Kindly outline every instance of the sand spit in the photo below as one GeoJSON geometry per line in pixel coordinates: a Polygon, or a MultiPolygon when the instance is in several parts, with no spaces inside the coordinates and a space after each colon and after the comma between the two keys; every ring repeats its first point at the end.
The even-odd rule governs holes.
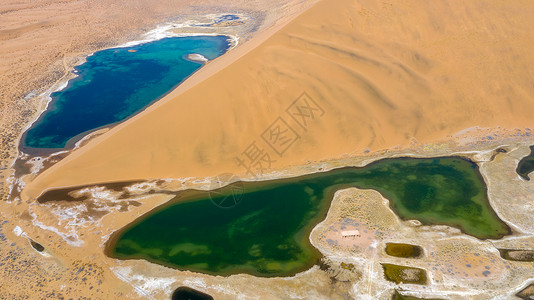
{"type": "Polygon", "coordinates": [[[207,62],[208,60],[207,58],[200,54],[189,54],[187,57],[189,60],[201,62],[207,62]]]}
{"type": "Polygon", "coordinates": [[[157,178],[206,177],[226,172],[236,173],[245,178],[260,172],[259,165],[237,164],[247,158],[245,150],[255,148],[265,154],[262,167],[264,172],[325,160],[343,158],[396,147],[408,147],[415,141],[421,144],[450,139],[454,133],[474,126],[493,129],[511,130],[531,127],[534,108],[532,80],[534,76],[526,66],[534,64],[534,52],[530,42],[534,37],[529,16],[534,10],[530,3],[505,2],[489,7],[481,0],[451,6],[446,1],[429,4],[422,1],[397,1],[387,5],[364,1],[335,0],[320,2],[252,49],[242,47],[210,64],[210,70],[200,71],[183,85],[144,112],[95,139],[46,171],[26,187],[25,196],[34,198],[47,188],[104,182],[157,178]],[[276,130],[287,132],[288,148],[275,139],[276,130]],[[246,167],[253,168],[248,175],[246,167]]]}

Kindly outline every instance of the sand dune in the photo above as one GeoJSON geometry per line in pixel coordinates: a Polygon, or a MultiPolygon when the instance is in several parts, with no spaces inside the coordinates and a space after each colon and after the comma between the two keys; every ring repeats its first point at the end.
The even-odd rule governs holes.
{"type": "Polygon", "coordinates": [[[210,21],[209,16],[214,14],[239,13],[246,16],[247,20],[242,26],[221,27],[215,28],[204,27],[195,32],[238,34],[244,40],[248,39],[267,28],[277,24],[286,22],[303,9],[310,6],[316,1],[294,0],[255,1],[239,0],[187,0],[181,1],[155,0],[130,0],[126,6],[122,0],[102,0],[98,1],[86,0],[4,0],[0,6],[0,177],[0,198],[5,199],[9,192],[3,179],[9,177],[12,171],[10,167],[19,154],[17,150],[20,136],[27,126],[38,117],[48,101],[48,93],[62,84],[73,75],[69,73],[75,65],[82,63],[86,55],[102,49],[112,47],[138,39],[145,33],[168,22],[179,23],[193,21],[210,21]]]}
{"type": "MultiPolygon", "coordinates": [[[[95,139],[43,173],[27,186],[24,193],[27,197],[35,197],[47,188],[103,182],[141,179],[215,176],[223,172],[233,172],[245,176],[245,169],[236,163],[236,158],[247,159],[243,153],[253,142],[274,160],[268,167],[268,156],[263,156],[263,167],[278,170],[312,161],[337,158],[347,155],[362,155],[369,151],[407,145],[414,139],[421,143],[447,139],[456,132],[474,126],[511,128],[532,126],[534,111],[534,58],[533,3],[529,1],[470,1],[466,2],[407,0],[385,2],[348,0],[323,0],[258,45],[243,46],[211,63],[171,94],[142,113],[95,139]],[[296,106],[291,106],[295,99],[304,114],[314,112],[314,118],[295,115],[296,106]],[[283,133],[286,140],[273,141],[283,133]],[[304,110],[305,101],[312,106],[304,110]]],[[[260,165],[256,164],[252,167],[256,173],[260,165]]]]}

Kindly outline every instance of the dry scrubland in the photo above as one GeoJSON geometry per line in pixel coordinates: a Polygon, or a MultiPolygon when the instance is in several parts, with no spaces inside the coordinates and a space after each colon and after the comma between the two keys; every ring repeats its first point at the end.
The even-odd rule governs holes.
{"type": "Polygon", "coordinates": [[[245,173],[235,160],[253,142],[269,153],[273,162],[271,167],[278,170],[315,161],[363,154],[368,150],[372,151],[448,139],[456,132],[475,126],[508,129],[529,127],[534,113],[534,75],[530,67],[534,62],[532,19],[534,5],[527,1],[496,1],[489,6],[484,0],[453,4],[448,1],[394,1],[389,3],[369,1],[333,0],[319,2],[259,45],[249,50],[246,45],[226,55],[199,72],[196,85],[186,84],[143,113],[114,128],[43,173],[26,190],[28,197],[35,197],[46,188],[102,182],[149,178],[173,178],[213,176],[223,172],[245,173]],[[260,136],[279,116],[301,137],[279,157],[260,136]],[[286,109],[304,91],[325,111],[316,110],[316,118],[302,128],[286,113],[286,109]]]}
{"type": "MultiPolygon", "coordinates": [[[[148,192],[158,185],[155,181],[132,193],[130,199],[120,199],[121,192],[92,187],[91,197],[83,201],[54,201],[44,204],[36,203],[12,202],[0,210],[13,221],[0,224],[0,252],[1,278],[17,278],[9,281],[8,298],[27,295],[27,289],[32,288],[32,295],[61,298],[85,296],[94,299],[127,298],[141,298],[168,299],[174,289],[183,285],[204,291],[218,299],[235,299],[239,297],[269,299],[287,299],[288,295],[309,299],[389,299],[394,290],[431,299],[487,299],[493,297],[507,299],[530,283],[534,268],[533,262],[516,262],[501,259],[496,248],[515,249],[534,249],[534,208],[525,204],[533,202],[534,182],[522,180],[514,173],[518,160],[529,153],[528,147],[517,145],[534,142],[534,136],[518,135],[499,140],[478,139],[462,146],[465,151],[460,154],[471,158],[481,166],[481,171],[488,180],[491,205],[503,219],[514,226],[515,235],[496,241],[483,241],[461,234],[460,230],[444,226],[422,226],[417,222],[400,220],[389,208],[388,201],[375,191],[350,189],[337,192],[326,219],[315,228],[310,237],[311,242],[325,255],[321,265],[289,278],[263,278],[243,274],[224,277],[175,270],[141,260],[117,260],[104,256],[103,246],[109,234],[168,200],[173,196],[148,192]],[[397,286],[383,278],[382,265],[386,263],[423,269],[428,278],[428,285],[404,284],[397,286]],[[424,249],[424,255],[416,259],[395,258],[384,253],[385,242],[398,242],[419,245],[424,249]],[[343,238],[341,230],[360,229],[361,237],[343,238]],[[41,243],[45,249],[41,254],[30,247],[27,237],[41,243]],[[16,224],[26,232],[17,238],[12,231],[16,224]]],[[[328,168],[338,165],[361,165],[385,155],[374,155],[319,165],[328,168]]],[[[420,147],[418,155],[431,156],[444,155],[457,149],[445,147],[420,147]]],[[[414,150],[392,150],[386,156],[405,156],[414,150]]]]}
{"type": "MultiPolygon", "coordinates": [[[[16,143],[23,129],[42,109],[43,97],[35,96],[49,88],[89,52],[135,39],[161,22],[210,13],[241,12],[249,16],[259,30],[243,38],[251,39],[196,73],[178,89],[141,114],[95,138],[36,177],[28,176],[22,181],[30,181],[21,199],[0,203],[0,281],[0,298],[25,298],[30,293],[37,298],[167,298],[174,288],[185,284],[226,300],[242,295],[287,299],[288,293],[308,299],[343,299],[366,293],[370,298],[388,299],[396,286],[384,280],[380,263],[393,263],[424,268],[429,276],[430,286],[401,285],[409,294],[453,299],[507,297],[526,286],[534,264],[501,260],[495,247],[533,249],[532,195],[533,183],[521,180],[513,173],[518,160],[529,152],[524,144],[533,142],[530,128],[534,111],[533,44],[534,5],[527,1],[474,1],[464,2],[407,0],[386,2],[346,0],[324,0],[305,11],[313,2],[293,1],[131,1],[125,6],[122,1],[32,1],[3,3],[0,8],[1,143],[1,177],[14,173],[10,166],[16,155],[16,143]],[[515,237],[492,242],[473,239],[443,225],[433,228],[399,220],[387,206],[387,201],[374,191],[347,190],[338,193],[327,219],[313,230],[311,241],[326,255],[323,269],[315,267],[292,278],[259,278],[242,274],[225,278],[179,271],[141,261],[118,261],[105,256],[102,248],[109,234],[168,200],[168,195],[142,193],[122,200],[98,191],[86,201],[37,203],[34,198],[47,188],[100,182],[155,178],[175,178],[173,189],[207,185],[195,179],[230,172],[248,176],[236,161],[253,141],[273,159],[271,177],[305,173],[345,165],[361,165],[378,158],[403,155],[436,156],[462,151],[479,163],[489,186],[491,204],[504,220],[514,225],[515,237]],[[415,262],[386,256],[383,250],[385,241],[420,244],[425,250],[425,256],[415,262]],[[272,149],[261,136],[267,128],[276,129],[276,125],[291,127],[298,138],[289,148],[271,141],[272,149]],[[305,91],[315,117],[302,126],[285,110],[305,91]],[[356,226],[362,230],[362,239],[347,240],[338,236],[341,226],[356,226]],[[30,246],[29,238],[41,243],[45,249],[41,254],[30,246]],[[476,250],[481,253],[480,259],[468,255],[476,250]],[[501,146],[507,153],[494,151],[501,146]]],[[[30,171],[28,165],[20,164],[19,174],[30,171]]]]}
{"type": "MultiPolygon", "coordinates": [[[[384,280],[381,270],[383,263],[420,268],[425,270],[430,287],[416,284],[395,287],[404,294],[422,297],[426,299],[512,299],[514,294],[523,288],[524,283],[532,282],[534,267],[533,262],[520,262],[502,259],[496,248],[534,249],[533,200],[534,183],[521,180],[515,172],[518,160],[528,153],[528,147],[519,147],[515,145],[500,148],[508,152],[482,151],[475,154],[467,152],[461,154],[477,162],[483,175],[487,180],[491,205],[504,220],[514,225],[515,236],[495,241],[480,240],[461,234],[459,230],[444,226],[423,226],[418,222],[400,220],[398,216],[389,208],[389,200],[374,190],[347,189],[336,192],[326,219],[315,227],[311,234],[310,240],[328,259],[341,265],[342,269],[333,274],[332,278],[340,283],[352,282],[356,290],[372,299],[389,299],[392,284],[384,280]],[[386,254],[385,245],[389,242],[417,245],[423,247],[423,254],[417,258],[399,258],[386,254]],[[359,230],[361,236],[353,238],[342,237],[342,230],[359,230]]],[[[523,142],[533,142],[531,138],[523,138],[523,142]]],[[[506,144],[511,145],[516,144],[507,139],[506,144]]]]}

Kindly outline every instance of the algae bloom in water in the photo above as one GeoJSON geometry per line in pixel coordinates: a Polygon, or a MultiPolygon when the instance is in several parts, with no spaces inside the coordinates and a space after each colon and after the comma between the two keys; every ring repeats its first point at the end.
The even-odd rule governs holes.
{"type": "MultiPolygon", "coordinates": [[[[495,215],[488,202],[486,188],[476,165],[463,159],[453,157],[430,159],[402,158],[381,160],[361,168],[350,167],[293,178],[260,182],[242,182],[242,196],[236,206],[228,209],[222,209],[214,204],[219,199],[212,199],[209,192],[191,190],[179,192],[173,201],[135,222],[119,232],[108,243],[107,254],[117,258],[140,258],[177,268],[213,274],[224,275],[247,273],[259,276],[287,276],[308,269],[320,259],[320,253],[310,244],[309,237],[312,228],[324,218],[335,191],[345,188],[354,187],[377,190],[390,200],[390,206],[402,218],[417,219],[426,224],[444,224],[456,227],[469,234],[479,238],[499,238],[509,233],[509,228],[495,215]]],[[[233,193],[232,185],[217,191],[218,197],[225,197],[233,193]]]]}

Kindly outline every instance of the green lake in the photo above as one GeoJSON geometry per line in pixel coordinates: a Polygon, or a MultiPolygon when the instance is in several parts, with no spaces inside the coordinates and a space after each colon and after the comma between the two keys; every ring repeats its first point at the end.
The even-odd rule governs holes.
{"type": "Polygon", "coordinates": [[[314,226],[324,219],[336,190],[352,187],[376,190],[389,199],[391,208],[403,219],[418,219],[424,224],[446,224],[460,229],[467,234],[483,239],[498,239],[510,233],[510,229],[494,212],[488,202],[486,186],[476,164],[458,157],[424,159],[408,158],[383,159],[361,168],[347,167],[293,178],[254,182],[238,182],[213,192],[190,190],[178,192],[172,201],[135,221],[115,234],[107,244],[106,251],[109,256],[121,259],[133,259],[140,258],[179,269],[226,276],[233,274],[244,273],[267,277],[274,276],[289,276],[309,268],[318,262],[321,255],[309,242],[309,235],[314,226]],[[235,206],[225,208],[215,205],[234,193],[239,192],[235,206]]]}

